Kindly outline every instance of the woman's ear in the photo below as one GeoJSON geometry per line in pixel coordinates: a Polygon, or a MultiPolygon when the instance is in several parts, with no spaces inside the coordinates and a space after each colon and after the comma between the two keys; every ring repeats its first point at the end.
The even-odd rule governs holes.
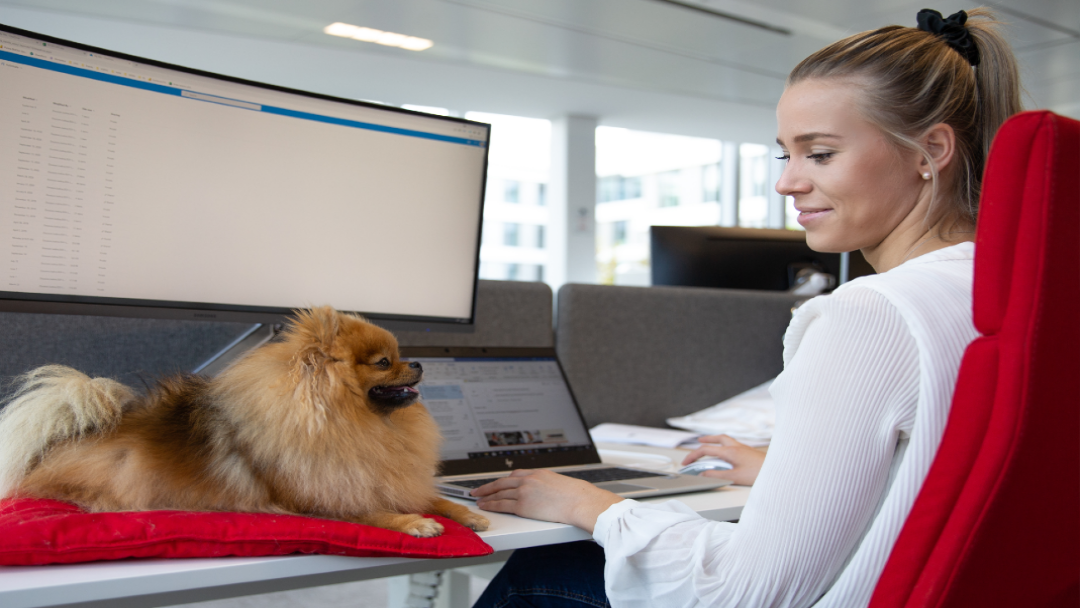
{"type": "MultiPolygon", "coordinates": [[[[943,123],[938,123],[929,128],[920,139],[923,148],[933,160],[938,172],[942,172],[950,165],[955,153],[956,138],[954,130],[950,125],[943,123]]],[[[927,159],[923,156],[920,160],[920,173],[930,170],[927,159]]]]}

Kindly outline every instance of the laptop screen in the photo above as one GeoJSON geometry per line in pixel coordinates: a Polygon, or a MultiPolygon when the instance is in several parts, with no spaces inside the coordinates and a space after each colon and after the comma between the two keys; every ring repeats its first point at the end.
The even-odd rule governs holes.
{"type": "Polygon", "coordinates": [[[418,386],[422,401],[440,427],[443,437],[441,456],[445,475],[600,462],[585,425],[552,349],[512,349],[489,349],[485,352],[465,348],[432,350],[402,348],[402,354],[409,360],[420,362],[424,369],[423,382],[418,386]]]}

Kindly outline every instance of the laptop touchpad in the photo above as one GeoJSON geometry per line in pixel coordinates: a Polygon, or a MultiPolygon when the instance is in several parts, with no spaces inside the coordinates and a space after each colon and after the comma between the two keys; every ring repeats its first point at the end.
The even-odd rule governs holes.
{"type": "Polygon", "coordinates": [[[620,482],[606,482],[595,484],[599,487],[617,494],[633,492],[650,491],[654,489],[654,488],[620,482]]]}

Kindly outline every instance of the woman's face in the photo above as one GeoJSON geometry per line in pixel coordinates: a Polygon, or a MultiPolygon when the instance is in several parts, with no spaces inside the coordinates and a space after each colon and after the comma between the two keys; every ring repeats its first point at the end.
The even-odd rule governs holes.
{"type": "Polygon", "coordinates": [[[825,252],[863,250],[872,264],[878,249],[907,245],[901,227],[921,218],[926,183],[919,172],[921,156],[914,152],[900,151],[888,142],[880,130],[862,118],[856,106],[857,85],[831,80],[807,80],[791,86],[784,92],[777,109],[779,133],[777,140],[789,160],[775,189],[783,195],[794,197],[799,223],[806,229],[808,245],[815,250],[825,252]]]}

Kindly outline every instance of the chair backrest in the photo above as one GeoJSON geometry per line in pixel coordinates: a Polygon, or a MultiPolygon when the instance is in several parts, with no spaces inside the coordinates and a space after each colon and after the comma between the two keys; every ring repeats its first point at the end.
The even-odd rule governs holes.
{"type": "Polygon", "coordinates": [[[767,381],[782,371],[782,337],[791,317],[791,309],[799,297],[781,292],[684,287],[642,287],[566,284],[558,290],[556,348],[588,426],[606,422],[665,427],[667,418],[695,412],[767,381]]]}
{"type": "Polygon", "coordinates": [[[1015,115],[998,130],[986,168],[976,238],[973,320],[981,335],[965,351],[948,422],[938,453],[876,587],[870,607],[1080,606],[1080,333],[1080,122],[1043,111],[1015,115]]]}

